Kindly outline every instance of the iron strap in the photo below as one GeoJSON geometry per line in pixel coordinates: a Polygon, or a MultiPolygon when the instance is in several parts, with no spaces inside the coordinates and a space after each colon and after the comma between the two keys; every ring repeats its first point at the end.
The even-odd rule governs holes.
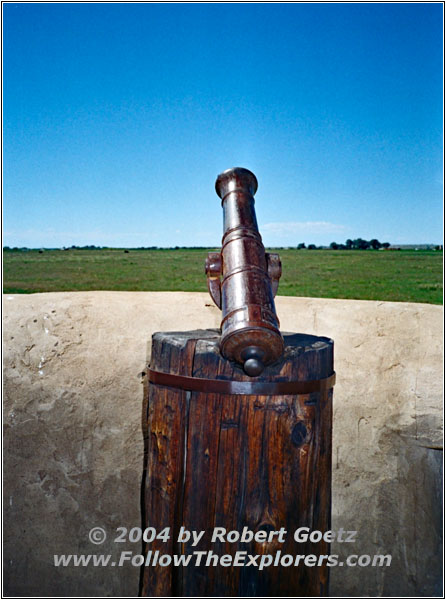
{"type": "Polygon", "coordinates": [[[317,392],[322,392],[330,389],[334,386],[336,377],[334,372],[329,377],[317,380],[305,381],[254,382],[199,378],[156,371],[149,368],[147,372],[149,381],[154,384],[182,389],[182,390],[221,394],[234,395],[302,395],[317,392]]]}

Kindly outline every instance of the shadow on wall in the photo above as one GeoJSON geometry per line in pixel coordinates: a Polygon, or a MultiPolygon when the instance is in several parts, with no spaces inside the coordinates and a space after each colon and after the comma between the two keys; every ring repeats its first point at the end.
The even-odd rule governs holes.
{"type": "MultiPolygon", "coordinates": [[[[405,430],[387,429],[380,437],[378,445],[384,448],[389,462],[394,464],[394,469],[383,469],[381,476],[371,481],[359,481],[359,487],[368,486],[370,493],[366,502],[357,501],[358,509],[364,512],[359,521],[358,542],[352,547],[342,544],[332,544],[332,552],[336,552],[344,563],[351,553],[373,555],[392,556],[391,564],[386,567],[372,569],[344,567],[333,569],[331,573],[330,595],[347,597],[368,596],[430,597],[442,595],[443,573],[442,543],[443,515],[442,497],[443,483],[442,471],[443,453],[441,449],[427,447],[413,443],[415,425],[405,430]]],[[[333,528],[358,521],[353,508],[348,522],[344,516],[349,509],[339,511],[337,506],[333,508],[339,513],[333,520],[333,528]]],[[[355,495],[355,484],[347,487],[355,495]]]]}

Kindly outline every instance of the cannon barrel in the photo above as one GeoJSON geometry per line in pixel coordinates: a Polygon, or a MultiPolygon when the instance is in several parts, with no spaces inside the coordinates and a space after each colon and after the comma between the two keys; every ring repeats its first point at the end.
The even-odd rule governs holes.
{"type": "Polygon", "coordinates": [[[275,308],[274,300],[281,272],[281,263],[278,255],[266,253],[258,229],[254,205],[254,195],[257,190],[257,179],[249,170],[242,168],[232,168],[220,174],[216,182],[216,192],[222,200],[224,216],[224,234],[222,240],[222,248],[220,253],[209,253],[206,262],[206,270],[209,293],[222,312],[220,350],[223,357],[243,365],[244,371],[250,376],[260,375],[265,366],[274,362],[283,354],[284,345],[275,308]]]}

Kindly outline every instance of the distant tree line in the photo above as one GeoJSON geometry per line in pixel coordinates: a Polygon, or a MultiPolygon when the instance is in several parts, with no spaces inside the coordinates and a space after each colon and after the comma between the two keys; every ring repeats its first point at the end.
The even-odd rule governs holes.
{"type": "Polygon", "coordinates": [[[323,247],[321,246],[317,246],[314,244],[309,244],[307,247],[305,243],[299,243],[297,247],[298,250],[305,249],[314,250],[319,249],[323,249],[323,247]]]}
{"type": "Polygon", "coordinates": [[[4,246],[3,249],[5,251],[19,251],[42,250],[69,250],[73,249],[86,250],[97,250],[106,249],[109,247],[103,246],[97,246],[93,245],[79,246],[72,245],[71,247],[67,247],[63,246],[62,248],[42,248],[44,247],[38,248],[18,247],[14,247],[4,246]]]}
{"type": "MultiPolygon", "coordinates": [[[[27,252],[33,250],[37,250],[41,253],[45,250],[58,250],[62,251],[77,250],[120,250],[126,252],[132,251],[155,250],[159,251],[176,250],[206,250],[215,249],[218,247],[202,246],[189,246],[161,247],[155,246],[128,248],[118,248],[114,247],[90,245],[80,246],[73,245],[69,247],[55,248],[41,248],[15,247],[3,246],[5,252],[11,251],[18,252],[27,252]]],[[[387,242],[382,243],[375,238],[368,241],[361,238],[355,239],[347,239],[345,244],[335,242],[331,242],[329,249],[336,250],[364,250],[371,249],[376,250],[389,248],[391,244],[387,242]]],[[[317,246],[313,244],[298,243],[297,247],[274,247],[275,250],[282,250],[286,249],[291,250],[296,248],[299,250],[305,249],[314,250],[322,250],[328,248],[325,246],[317,246]]],[[[432,245],[428,244],[424,245],[424,249],[429,249],[439,251],[443,251],[443,245],[432,245]]],[[[402,249],[393,247],[391,249],[402,249]]]]}
{"type": "Polygon", "coordinates": [[[330,248],[334,250],[340,249],[353,250],[365,250],[369,249],[378,250],[382,248],[386,249],[390,247],[390,243],[386,242],[382,243],[377,239],[372,239],[368,241],[361,238],[358,238],[353,240],[349,239],[346,240],[345,244],[339,244],[333,241],[330,245],[330,248]]]}
{"type": "MultiPolygon", "coordinates": [[[[358,238],[353,240],[349,239],[346,240],[345,244],[334,242],[330,244],[329,248],[333,250],[355,250],[378,249],[382,248],[386,249],[390,247],[390,243],[387,242],[383,243],[379,242],[379,240],[375,239],[368,241],[361,238],[358,238]]],[[[304,242],[297,245],[297,249],[323,249],[324,247],[320,246],[316,246],[313,244],[309,244],[307,247],[304,242]]]]}
{"type": "Polygon", "coordinates": [[[83,246],[71,245],[73,246],[58,248],[42,248],[14,247],[4,246],[2,250],[6,252],[11,251],[23,251],[25,252],[33,250],[37,250],[41,251],[46,250],[60,250],[64,251],[71,250],[129,250],[135,251],[148,250],[157,250],[161,251],[170,250],[209,250],[210,246],[190,246],[160,247],[156,246],[140,247],[134,247],[126,249],[122,248],[103,246],[87,245],[83,246]]]}

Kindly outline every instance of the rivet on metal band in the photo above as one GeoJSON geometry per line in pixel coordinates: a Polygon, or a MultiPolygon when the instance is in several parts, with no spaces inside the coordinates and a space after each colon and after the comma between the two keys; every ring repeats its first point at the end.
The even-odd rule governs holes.
{"type": "Polygon", "coordinates": [[[331,389],[335,384],[336,376],[333,372],[329,377],[317,380],[299,381],[257,382],[245,382],[229,380],[212,379],[198,378],[162,372],[148,369],[148,381],[154,384],[181,389],[187,391],[233,395],[303,395],[316,392],[322,392],[331,389]]]}

